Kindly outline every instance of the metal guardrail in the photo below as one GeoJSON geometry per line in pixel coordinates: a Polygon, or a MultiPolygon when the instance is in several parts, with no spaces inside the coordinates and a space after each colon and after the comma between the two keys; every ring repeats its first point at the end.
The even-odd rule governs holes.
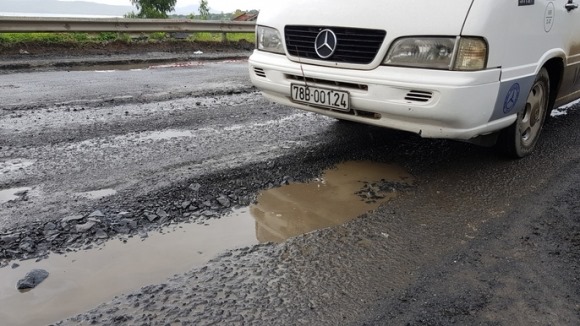
{"type": "Polygon", "coordinates": [[[0,17],[0,33],[33,32],[121,32],[134,33],[173,32],[203,32],[226,33],[253,33],[255,30],[255,22],[219,21],[211,21],[176,19],[137,19],[117,18],[113,19],[91,18],[42,18],[20,17],[0,17]]]}

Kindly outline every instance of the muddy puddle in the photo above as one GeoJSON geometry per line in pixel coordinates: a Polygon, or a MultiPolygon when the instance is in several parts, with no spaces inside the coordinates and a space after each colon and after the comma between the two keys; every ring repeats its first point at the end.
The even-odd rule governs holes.
{"type": "Polygon", "coordinates": [[[105,64],[101,65],[79,66],[67,67],[67,71],[84,71],[104,73],[110,72],[123,71],[139,71],[151,69],[160,69],[177,68],[192,67],[196,67],[205,66],[204,62],[198,61],[188,61],[186,62],[179,62],[168,64],[134,63],[136,64],[105,64]]]}
{"type": "Polygon", "coordinates": [[[72,71],[86,71],[103,72],[126,71],[139,71],[149,69],[152,65],[147,63],[143,63],[141,64],[133,64],[117,65],[107,64],[101,65],[79,66],[67,67],[67,70],[72,71]]]}
{"type": "Polygon", "coordinates": [[[576,100],[565,105],[554,109],[551,112],[551,116],[553,117],[566,115],[572,110],[576,109],[580,109],[580,100],[576,100]]]}
{"type": "Polygon", "coordinates": [[[118,192],[114,189],[100,189],[102,190],[98,190],[86,192],[77,193],[76,196],[83,197],[88,199],[92,199],[94,200],[103,198],[114,195],[118,192]]]}
{"type": "Polygon", "coordinates": [[[28,188],[25,187],[21,188],[14,188],[2,190],[0,190],[0,204],[6,203],[10,201],[19,199],[26,195],[31,189],[32,188],[28,188]]]}
{"type": "Polygon", "coordinates": [[[263,192],[258,197],[257,204],[251,206],[250,211],[256,222],[256,236],[260,242],[281,242],[289,238],[315,230],[343,224],[367,212],[375,209],[396,195],[396,191],[392,191],[391,184],[412,184],[412,177],[402,169],[396,166],[369,162],[347,162],[339,165],[334,169],[328,170],[318,179],[308,184],[292,184],[263,192]]]}
{"type": "Polygon", "coordinates": [[[291,237],[324,228],[342,224],[376,208],[396,195],[398,186],[412,184],[412,178],[402,169],[396,166],[369,162],[347,162],[327,171],[319,178],[308,184],[291,184],[259,193],[257,203],[247,208],[240,209],[225,217],[209,221],[205,224],[180,224],[159,232],[151,232],[145,240],[138,237],[111,240],[97,249],[52,256],[39,262],[29,261],[15,262],[21,266],[14,268],[9,266],[0,270],[0,320],[2,325],[45,325],[88,310],[123,293],[127,293],[146,285],[162,283],[172,276],[204,265],[212,258],[224,251],[253,245],[262,242],[282,242],[291,237]],[[14,285],[30,270],[38,268],[47,270],[51,275],[40,285],[31,291],[20,293],[14,285]]]}
{"type": "Polygon", "coordinates": [[[0,269],[0,325],[45,325],[90,309],[118,295],[132,291],[146,285],[160,283],[175,274],[183,273],[197,266],[201,266],[220,253],[232,248],[249,246],[257,243],[254,230],[255,223],[243,210],[221,219],[212,221],[208,225],[186,224],[167,229],[162,233],[149,233],[148,238],[142,240],[139,236],[129,239],[124,243],[118,239],[110,241],[98,249],[70,253],[66,255],[52,255],[47,259],[39,262],[29,261],[16,262],[21,265],[14,269],[10,266],[0,269]],[[44,269],[50,273],[49,277],[35,289],[21,294],[16,288],[16,284],[30,269],[44,269]]]}

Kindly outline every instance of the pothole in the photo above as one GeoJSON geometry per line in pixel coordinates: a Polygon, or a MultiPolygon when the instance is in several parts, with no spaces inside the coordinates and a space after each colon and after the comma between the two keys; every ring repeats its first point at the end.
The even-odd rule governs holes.
{"type": "Polygon", "coordinates": [[[80,65],[68,67],[65,68],[70,71],[95,72],[101,72],[105,73],[105,72],[128,71],[139,71],[149,69],[152,65],[148,63],[139,63],[137,64],[127,64],[121,65],[110,64],[92,65],[84,66],[80,65]]]}
{"type": "Polygon", "coordinates": [[[21,188],[14,188],[2,190],[0,190],[0,204],[6,203],[10,201],[15,200],[21,199],[26,197],[28,192],[32,189],[31,188],[23,187],[21,188]]]}
{"type": "Polygon", "coordinates": [[[22,261],[0,270],[0,320],[9,325],[43,325],[58,321],[85,311],[116,296],[150,284],[158,284],[175,274],[182,273],[205,264],[212,258],[224,251],[254,245],[260,242],[282,242],[289,238],[316,230],[342,224],[380,206],[410,185],[413,181],[412,177],[399,166],[369,162],[347,162],[325,172],[321,177],[308,184],[290,183],[284,186],[267,190],[258,195],[257,203],[221,218],[208,221],[204,224],[181,224],[146,236],[110,241],[95,249],[51,256],[41,261],[22,261]],[[32,269],[45,269],[51,274],[37,289],[21,294],[15,286],[19,279],[32,269]]]}
{"type": "Polygon", "coordinates": [[[98,248],[86,251],[72,252],[65,255],[52,255],[47,259],[36,262],[30,260],[19,262],[20,266],[14,269],[9,266],[0,270],[0,319],[4,325],[44,325],[64,319],[92,308],[100,303],[110,300],[115,296],[151,284],[160,283],[177,273],[183,273],[197,266],[201,266],[221,252],[231,249],[256,244],[255,221],[242,211],[220,219],[213,220],[206,225],[186,224],[166,230],[162,233],[150,233],[145,241],[138,237],[128,239],[124,242],[117,240],[113,240],[98,248]],[[34,290],[21,294],[15,286],[20,278],[33,269],[44,269],[50,273],[49,277],[34,290]]]}
{"type": "Polygon", "coordinates": [[[114,195],[118,192],[114,189],[100,189],[102,190],[97,190],[93,191],[78,193],[75,195],[89,199],[99,199],[114,195]]]}

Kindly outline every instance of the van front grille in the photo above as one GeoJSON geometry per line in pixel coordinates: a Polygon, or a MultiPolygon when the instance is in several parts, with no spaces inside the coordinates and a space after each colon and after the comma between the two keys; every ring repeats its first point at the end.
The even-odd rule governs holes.
{"type": "Polygon", "coordinates": [[[369,64],[374,60],[386,36],[386,31],[382,30],[336,27],[308,26],[285,26],[285,37],[288,54],[296,57],[317,60],[355,64],[369,64]],[[333,31],[337,38],[337,48],[333,55],[326,59],[320,58],[316,52],[315,47],[315,41],[319,33],[325,29],[329,29],[333,31]]]}

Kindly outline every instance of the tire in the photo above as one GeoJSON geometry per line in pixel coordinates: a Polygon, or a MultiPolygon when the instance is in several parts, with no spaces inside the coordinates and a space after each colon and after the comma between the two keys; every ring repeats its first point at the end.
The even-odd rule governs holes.
{"type": "Polygon", "coordinates": [[[513,158],[522,158],[532,153],[537,143],[541,133],[544,122],[549,111],[550,85],[550,80],[548,72],[546,68],[542,68],[538,74],[528,95],[524,109],[517,114],[516,122],[500,132],[497,147],[503,153],[513,158]]]}

